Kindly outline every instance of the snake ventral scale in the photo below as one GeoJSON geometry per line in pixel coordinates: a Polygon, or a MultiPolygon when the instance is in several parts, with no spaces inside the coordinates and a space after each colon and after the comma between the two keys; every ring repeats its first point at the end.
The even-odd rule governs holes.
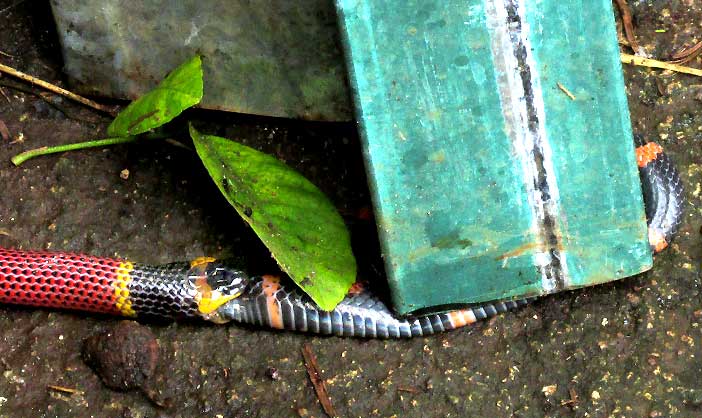
{"type": "Polygon", "coordinates": [[[373,193],[380,235],[395,308],[401,314],[436,305],[480,302],[546,294],[627,277],[651,268],[652,262],[616,34],[611,0],[457,0],[433,1],[337,0],[350,78],[373,193]]]}

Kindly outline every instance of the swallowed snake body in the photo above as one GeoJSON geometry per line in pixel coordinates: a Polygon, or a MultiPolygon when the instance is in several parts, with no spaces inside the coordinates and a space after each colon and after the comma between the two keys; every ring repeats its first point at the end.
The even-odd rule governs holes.
{"type": "MultiPolygon", "coordinates": [[[[392,313],[380,299],[357,282],[342,302],[331,312],[322,311],[289,280],[267,275],[251,277],[244,272],[212,258],[201,258],[188,263],[174,263],[161,266],[152,266],[114,259],[64,253],[0,249],[0,303],[69,309],[134,317],[201,318],[217,323],[232,321],[266,327],[347,337],[392,338],[420,336],[458,328],[526,304],[527,299],[482,304],[448,312],[401,318],[392,313]]],[[[646,207],[650,245],[654,253],[666,248],[680,224],[682,212],[682,188],[678,172],[656,142],[644,143],[638,140],[636,152],[646,207]]]]}

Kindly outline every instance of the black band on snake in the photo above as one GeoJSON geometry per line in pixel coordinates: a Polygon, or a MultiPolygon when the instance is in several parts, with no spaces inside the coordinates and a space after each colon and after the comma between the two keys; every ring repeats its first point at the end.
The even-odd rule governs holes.
{"type": "MultiPolygon", "coordinates": [[[[358,283],[354,285],[344,300],[331,312],[322,311],[288,279],[265,275],[253,277],[212,258],[201,258],[189,263],[175,263],[162,266],[149,266],[121,260],[63,253],[0,249],[0,303],[69,309],[114,314],[131,317],[200,318],[217,323],[233,321],[258,326],[347,337],[390,338],[421,336],[458,328],[526,304],[528,300],[487,303],[448,312],[410,317],[398,317],[377,297],[358,283]]],[[[679,174],[659,145],[637,140],[637,155],[649,229],[649,240],[653,253],[667,248],[682,219],[683,194],[679,174]]]]}

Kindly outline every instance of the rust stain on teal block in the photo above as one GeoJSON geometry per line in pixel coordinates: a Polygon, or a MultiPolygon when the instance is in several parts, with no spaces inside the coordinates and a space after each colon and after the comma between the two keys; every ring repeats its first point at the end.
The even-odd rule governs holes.
{"type": "Polygon", "coordinates": [[[360,126],[389,280],[396,310],[403,314],[427,307],[456,303],[473,303],[551,293],[626,277],[649,269],[652,263],[617,42],[611,0],[587,0],[519,1],[337,0],[358,122],[360,126]],[[575,95],[574,100],[558,88],[559,82],[575,95]]]}

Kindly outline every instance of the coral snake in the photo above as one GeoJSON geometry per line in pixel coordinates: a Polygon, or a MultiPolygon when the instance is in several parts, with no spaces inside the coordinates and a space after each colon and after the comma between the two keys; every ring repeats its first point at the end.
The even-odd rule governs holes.
{"type": "MultiPolygon", "coordinates": [[[[345,299],[331,312],[322,311],[288,279],[282,279],[276,276],[249,276],[244,272],[212,258],[201,258],[188,263],[175,263],[159,266],[144,265],[122,260],[65,253],[0,249],[0,303],[69,309],[134,317],[201,318],[218,323],[231,321],[288,330],[353,337],[388,338],[420,336],[457,328],[528,303],[527,299],[482,304],[448,312],[410,317],[396,317],[380,299],[360,285],[354,285],[345,299]]],[[[679,174],[658,144],[637,139],[636,153],[645,201],[650,243],[653,252],[659,252],[667,246],[681,222],[683,199],[679,174]]]]}

